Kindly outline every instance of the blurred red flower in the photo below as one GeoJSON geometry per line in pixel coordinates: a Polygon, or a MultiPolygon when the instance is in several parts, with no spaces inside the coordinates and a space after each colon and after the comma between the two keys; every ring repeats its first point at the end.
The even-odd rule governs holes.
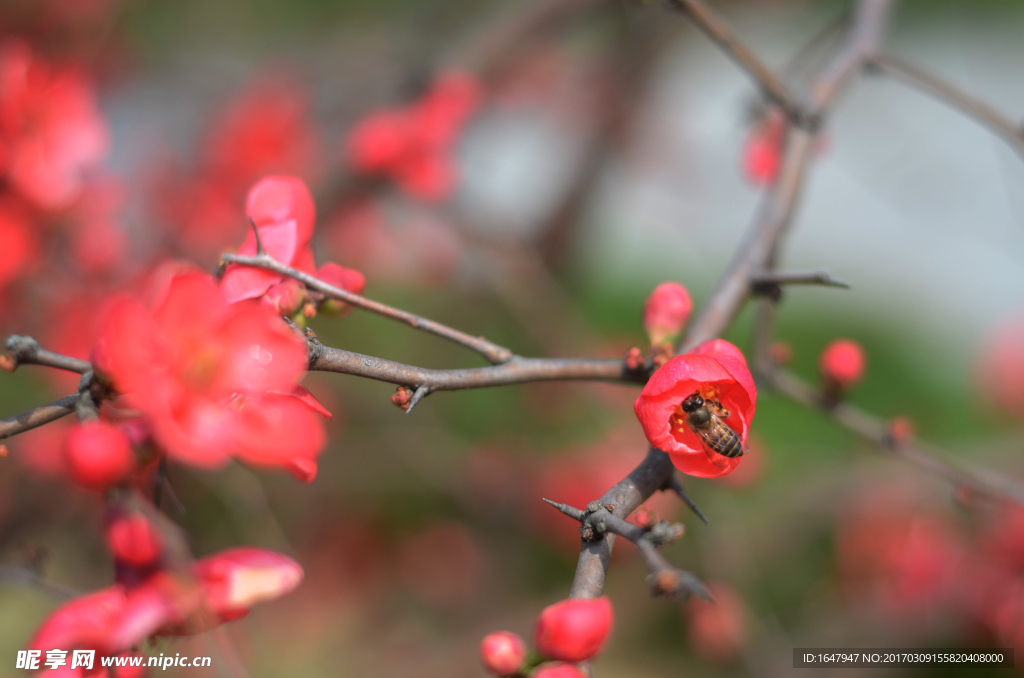
{"type": "Polygon", "coordinates": [[[695,596],[683,606],[683,613],[687,623],[691,643],[697,655],[710,662],[725,662],[734,658],[746,642],[747,611],[742,599],[732,587],[721,582],[709,582],[707,587],[711,590],[714,602],[708,602],[695,596]]]}
{"type": "Polygon", "coordinates": [[[405,107],[377,111],[368,115],[352,129],[346,140],[346,155],[357,172],[388,175],[409,195],[426,200],[442,200],[451,194],[457,183],[456,169],[451,149],[466,121],[479,104],[480,86],[471,75],[459,72],[448,72],[437,77],[427,92],[417,101],[405,107]]]}
{"type": "Polygon", "coordinates": [[[675,357],[654,373],[635,402],[635,412],[651,445],[668,453],[676,467],[688,474],[703,477],[717,477],[729,473],[739,464],[742,457],[728,457],[705,451],[700,437],[685,424],[679,424],[681,402],[694,393],[700,393],[704,399],[717,399],[731,415],[724,421],[745,441],[755,411],[756,391],[753,379],[744,363],[729,355],[719,353],[714,355],[690,354],[675,357]],[[709,458],[708,454],[715,454],[715,461],[709,458]]]}
{"type": "Polygon", "coordinates": [[[120,428],[109,423],[97,420],[76,425],[68,433],[65,444],[65,457],[70,475],[79,485],[91,489],[102,490],[125,479],[131,472],[135,464],[135,459],[130,440],[120,428]]]}
{"type": "Polygon", "coordinates": [[[1001,410],[1018,418],[1024,418],[1024,317],[1011,317],[997,325],[986,342],[979,356],[977,378],[979,389],[987,399],[1001,410]]]}
{"type": "Polygon", "coordinates": [[[819,369],[828,386],[832,388],[841,390],[849,388],[861,380],[865,371],[866,361],[863,349],[857,342],[849,339],[836,339],[826,346],[819,358],[819,369]]]}
{"type": "Polygon", "coordinates": [[[781,111],[773,109],[767,113],[750,134],[743,149],[742,164],[744,173],[749,181],[756,186],[768,186],[774,183],[780,170],[785,136],[785,119],[781,111]]]}
{"type": "Polygon", "coordinates": [[[101,336],[93,352],[93,363],[135,409],[143,413],[152,428],[154,440],[173,457],[196,466],[215,467],[234,457],[256,465],[284,467],[306,478],[326,437],[319,415],[291,392],[307,363],[305,342],[266,306],[255,302],[226,303],[211,276],[192,272],[172,276],[160,298],[149,308],[129,296],[116,296],[106,312],[101,336]]]}
{"type": "Polygon", "coordinates": [[[490,672],[500,677],[510,676],[517,673],[524,663],[527,655],[527,648],[524,640],[517,634],[506,631],[499,631],[488,634],[482,641],[480,648],[481,658],[486,669],[490,672]]]}

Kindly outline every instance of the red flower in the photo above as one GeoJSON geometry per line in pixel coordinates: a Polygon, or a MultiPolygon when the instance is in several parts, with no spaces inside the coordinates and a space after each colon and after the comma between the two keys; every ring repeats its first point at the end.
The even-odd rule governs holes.
{"type": "Polygon", "coordinates": [[[421,99],[403,108],[377,111],[369,115],[354,127],[346,140],[346,152],[353,167],[359,172],[388,175],[410,195],[427,200],[440,200],[449,196],[455,188],[457,177],[451,149],[462,127],[479,103],[480,89],[475,79],[464,73],[451,72],[439,76],[421,99]]]}
{"type": "Polygon", "coordinates": [[[865,358],[863,350],[857,342],[847,339],[837,339],[830,343],[823,351],[819,359],[820,372],[830,387],[840,390],[848,388],[860,381],[865,371],[865,358]]]}
{"type": "Polygon", "coordinates": [[[535,642],[538,652],[547,659],[571,662],[580,662],[591,658],[600,652],[608,637],[613,624],[613,612],[611,603],[606,595],[598,599],[567,599],[546,607],[538,619],[535,629],[535,642]]]}
{"type": "Polygon", "coordinates": [[[0,45],[0,143],[3,147],[0,167],[16,190],[41,208],[53,210],[68,207],[80,194],[86,170],[104,158],[109,148],[109,132],[97,106],[91,85],[81,73],[68,69],[55,69],[38,58],[24,41],[10,40],[0,45]]]}
{"type": "Polygon", "coordinates": [[[657,286],[648,297],[643,308],[643,323],[652,345],[660,344],[675,337],[683,328],[688,320],[692,309],[692,302],[688,291],[681,284],[674,282],[664,282],[657,286]]]}
{"type": "Polygon", "coordinates": [[[981,352],[977,373],[977,383],[979,388],[989,401],[1005,412],[1019,418],[1024,418],[1024,317],[1011,317],[997,326],[981,352]]]}
{"type": "MultiPolygon", "coordinates": [[[[247,214],[257,225],[266,253],[277,261],[310,273],[314,272],[315,264],[310,243],[315,223],[315,208],[312,197],[304,182],[296,177],[271,176],[265,178],[252,187],[247,198],[247,214]]],[[[273,271],[231,264],[227,268],[220,284],[225,298],[230,303],[263,295],[271,286],[284,280],[285,276],[273,271]]],[[[252,256],[258,252],[255,235],[250,228],[243,244],[238,250],[239,254],[252,256]]]]}
{"type": "Polygon", "coordinates": [[[525,642],[518,634],[506,631],[499,631],[487,635],[481,643],[480,650],[483,663],[486,669],[495,675],[503,677],[515,674],[521,669],[526,659],[527,649],[525,642]]]}
{"type": "Polygon", "coordinates": [[[533,678],[586,678],[575,664],[561,663],[549,664],[541,666],[536,672],[532,674],[533,678]]]}
{"type": "Polygon", "coordinates": [[[716,477],[729,473],[739,464],[741,457],[727,457],[705,450],[700,437],[684,423],[681,402],[692,394],[698,393],[705,399],[716,399],[730,415],[722,421],[739,434],[744,443],[755,411],[756,391],[753,379],[743,362],[721,351],[716,354],[688,354],[675,357],[654,373],[635,402],[635,412],[651,445],[670,454],[676,467],[688,474],[703,477],[716,477]]]}
{"type": "Polygon", "coordinates": [[[785,119],[778,110],[771,110],[751,133],[743,149],[743,171],[750,182],[758,186],[768,186],[774,183],[780,171],[785,131],[785,119]]]}
{"type": "MultiPolygon", "coordinates": [[[[354,269],[345,268],[331,261],[322,265],[317,272],[317,277],[327,283],[356,294],[361,294],[365,287],[365,278],[362,273],[354,269]]],[[[340,301],[329,299],[324,302],[321,308],[327,312],[339,313],[344,316],[351,312],[352,307],[340,301]]]]}
{"type": "Polygon", "coordinates": [[[715,662],[727,661],[735,656],[745,643],[747,614],[745,605],[739,595],[728,585],[719,582],[709,583],[715,601],[711,603],[696,597],[692,598],[683,609],[687,621],[691,642],[697,654],[708,661],[715,662]]]}
{"type": "Polygon", "coordinates": [[[100,490],[125,479],[134,467],[135,459],[129,439],[117,426],[101,421],[95,421],[76,426],[68,433],[65,444],[65,457],[71,477],[79,484],[86,488],[100,490]]]}
{"type": "Polygon", "coordinates": [[[292,592],[301,582],[305,574],[301,566],[289,557],[264,549],[252,547],[239,547],[220,552],[197,561],[191,570],[203,589],[206,603],[224,622],[246,615],[250,608],[257,603],[275,599],[292,592]]]}
{"type": "Polygon", "coordinates": [[[308,472],[324,442],[323,426],[314,410],[290,394],[307,363],[305,342],[266,306],[256,302],[225,303],[211,277],[197,273],[184,273],[171,278],[152,309],[131,298],[121,296],[110,304],[92,359],[98,370],[112,380],[116,390],[149,420],[154,440],[175,458],[198,466],[217,467],[233,456],[253,464],[291,469],[298,464],[308,472]]]}
{"type": "Polygon", "coordinates": [[[37,239],[32,223],[7,199],[0,203],[0,243],[4,243],[0,251],[0,290],[33,267],[39,254],[37,239]]]}
{"type": "Polygon", "coordinates": [[[156,529],[144,515],[136,513],[117,517],[106,527],[106,538],[108,546],[117,561],[144,568],[153,563],[160,557],[162,549],[162,539],[156,529]]]}
{"type": "Polygon", "coordinates": [[[691,352],[697,354],[717,356],[725,356],[733,358],[739,361],[745,366],[747,365],[746,358],[740,349],[730,342],[725,340],[716,338],[698,344],[691,352]]]}

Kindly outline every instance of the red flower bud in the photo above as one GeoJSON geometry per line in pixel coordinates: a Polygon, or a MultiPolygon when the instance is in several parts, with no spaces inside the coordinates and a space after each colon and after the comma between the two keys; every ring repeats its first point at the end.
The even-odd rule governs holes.
{"type": "Polygon", "coordinates": [[[526,659],[527,649],[524,640],[517,634],[506,631],[499,631],[487,635],[481,643],[480,650],[483,663],[486,669],[497,676],[509,676],[518,672],[522,667],[526,659]]]}
{"type": "Polygon", "coordinates": [[[847,339],[838,339],[829,344],[823,351],[819,360],[819,367],[822,375],[831,387],[838,389],[846,389],[860,381],[865,370],[865,358],[863,350],[857,342],[847,339]]]}
{"type": "Polygon", "coordinates": [[[117,560],[132,565],[141,567],[149,565],[159,558],[162,550],[162,540],[158,532],[146,517],[138,513],[119,517],[113,520],[106,529],[106,538],[108,546],[117,560]]]}
{"type": "Polygon", "coordinates": [[[648,529],[654,526],[659,520],[657,512],[642,504],[630,517],[630,521],[642,528],[648,529]]]}
{"type": "Polygon", "coordinates": [[[271,307],[277,313],[284,316],[291,316],[302,307],[306,297],[306,291],[305,286],[290,278],[270,287],[263,296],[261,302],[271,307]]]}
{"type": "Polygon", "coordinates": [[[130,442],[125,434],[116,426],[100,421],[95,421],[75,426],[69,433],[65,442],[65,457],[71,477],[79,484],[87,488],[101,490],[126,478],[133,468],[134,458],[130,442]]]}
{"type": "Polygon", "coordinates": [[[546,607],[538,619],[535,630],[535,643],[538,651],[544,658],[572,662],[579,662],[592,658],[601,650],[611,630],[613,622],[612,604],[606,595],[598,599],[567,599],[546,607]]]}
{"type": "Polygon", "coordinates": [[[674,337],[683,329],[691,313],[692,303],[690,296],[685,287],[675,282],[664,282],[656,287],[647,298],[643,311],[643,324],[653,346],[659,344],[674,337]]]}
{"type": "Polygon", "coordinates": [[[778,341],[772,343],[769,347],[769,354],[772,361],[777,365],[786,365],[791,361],[793,352],[790,344],[783,341],[778,341]]]}
{"type": "Polygon", "coordinates": [[[731,472],[740,462],[741,456],[727,457],[707,448],[700,435],[689,427],[680,404],[691,395],[698,393],[706,400],[715,399],[729,415],[719,412],[718,417],[745,442],[755,409],[756,391],[752,376],[743,362],[723,352],[713,355],[689,354],[675,357],[654,373],[635,402],[635,412],[651,445],[668,453],[676,467],[688,474],[703,477],[718,477],[731,472]]]}
{"type": "Polygon", "coordinates": [[[893,443],[900,444],[908,442],[913,438],[915,432],[915,428],[913,423],[908,417],[898,416],[889,421],[886,428],[886,432],[889,438],[893,443]]]}
{"type": "Polygon", "coordinates": [[[533,674],[533,678],[586,678],[576,665],[565,663],[559,663],[557,664],[550,664],[543,666],[533,674]]]}

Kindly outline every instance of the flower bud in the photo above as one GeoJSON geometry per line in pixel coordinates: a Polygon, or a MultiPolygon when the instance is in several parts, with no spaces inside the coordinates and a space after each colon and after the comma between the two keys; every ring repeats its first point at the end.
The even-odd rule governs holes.
{"type": "Polygon", "coordinates": [[[303,305],[306,299],[306,291],[305,286],[290,278],[270,287],[261,299],[262,303],[267,304],[282,316],[290,316],[296,313],[303,305]]]}
{"type": "Polygon", "coordinates": [[[567,599],[547,607],[541,613],[535,629],[535,641],[538,652],[547,659],[574,662],[584,661],[596,655],[602,648],[611,630],[613,622],[612,604],[606,595],[598,599],[567,599]]]}
{"type": "Polygon", "coordinates": [[[556,664],[550,664],[543,666],[533,674],[533,678],[586,678],[576,665],[567,663],[558,663],[556,664]]]}
{"type": "Polygon", "coordinates": [[[520,671],[526,659],[527,649],[524,640],[517,634],[506,631],[499,631],[487,635],[481,643],[480,650],[483,663],[486,669],[497,676],[510,676],[520,671]]]}
{"type": "Polygon", "coordinates": [[[106,528],[106,540],[111,552],[118,561],[139,567],[143,567],[151,564],[159,558],[162,550],[162,540],[158,532],[146,517],[138,513],[116,517],[106,528]]]}
{"type": "Polygon", "coordinates": [[[134,457],[130,442],[127,437],[118,427],[102,421],[94,421],[76,426],[69,432],[65,442],[65,457],[71,477],[79,484],[90,489],[101,489],[125,479],[134,467],[134,457]]]}
{"type": "Polygon", "coordinates": [[[831,388],[841,390],[847,389],[861,380],[865,370],[865,358],[863,350],[857,342],[847,339],[837,339],[828,345],[821,354],[819,361],[819,367],[822,375],[831,388]]]}
{"type": "Polygon", "coordinates": [[[675,282],[664,282],[656,287],[647,298],[643,311],[643,323],[652,345],[660,344],[675,337],[683,329],[690,315],[692,304],[690,296],[685,287],[675,282]]]}

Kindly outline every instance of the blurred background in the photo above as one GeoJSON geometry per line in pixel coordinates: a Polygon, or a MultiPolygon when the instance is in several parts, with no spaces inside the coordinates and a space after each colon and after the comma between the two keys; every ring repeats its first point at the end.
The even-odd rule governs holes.
{"type": "MultiPolygon", "coordinates": [[[[0,330],[34,336],[50,349],[88,358],[101,301],[169,257],[189,259],[208,269],[245,238],[244,193],[268,172],[301,175],[317,196],[317,257],[364,271],[369,296],[494,340],[524,355],[618,356],[645,342],[639,316],[646,294],[664,279],[686,284],[699,305],[730,258],[774,176],[782,133],[744,74],[682,17],[655,3],[588,0],[498,1],[0,0],[0,330]],[[20,89],[15,74],[27,68],[37,84],[20,89]]],[[[307,578],[295,593],[223,628],[231,643],[203,636],[161,641],[148,652],[210,655],[221,676],[484,676],[476,649],[485,632],[504,628],[528,636],[540,608],[567,595],[579,547],[577,525],[541,502],[541,496],[580,506],[599,496],[643,458],[647,445],[632,412],[633,386],[544,384],[434,395],[407,416],[390,404],[391,386],[316,372],[303,382],[334,414],[318,477],[312,485],[235,464],[215,473],[171,465],[170,480],[180,504],[167,510],[188,532],[197,556],[243,543],[281,550],[302,562],[307,578]]],[[[765,391],[759,397],[750,457],[730,477],[686,483],[711,522],[705,527],[668,495],[650,500],[660,517],[685,521],[688,535],[665,550],[670,561],[715,584],[718,607],[651,600],[634,546],[618,543],[606,589],[616,608],[616,631],[596,669],[597,676],[788,676],[794,647],[1024,647],[1024,533],[1024,514],[967,493],[867,446],[823,416],[765,391]]],[[[882,76],[864,76],[844,97],[821,138],[784,258],[786,269],[827,269],[853,289],[797,288],[786,292],[776,333],[788,345],[794,371],[814,380],[820,350],[838,336],[864,345],[869,369],[850,400],[883,418],[907,417],[918,434],[968,465],[1024,476],[1024,161],[970,118],[882,76]]],[[[61,467],[63,420],[13,439],[0,463],[0,563],[84,593],[113,582],[97,496],[71,485],[61,467]]],[[[889,51],[947,78],[1016,120],[1024,109],[1024,5],[1007,0],[901,1],[886,42],[889,51]]],[[[839,39],[847,1],[734,1],[712,4],[765,60],[802,83],[839,39]]],[[[309,323],[326,344],[426,367],[477,366],[474,354],[358,311],[309,323]]],[[[13,674],[14,656],[61,597],[8,576],[0,579],[0,674],[13,674]]],[[[0,417],[16,414],[75,391],[77,379],[28,367],[0,378],[0,417]]],[[[750,348],[750,308],[726,337],[750,348]]],[[[1006,675],[1013,671],[971,667],[970,675],[1006,675]]],[[[928,668],[914,675],[955,675],[958,670],[928,668]]]]}

